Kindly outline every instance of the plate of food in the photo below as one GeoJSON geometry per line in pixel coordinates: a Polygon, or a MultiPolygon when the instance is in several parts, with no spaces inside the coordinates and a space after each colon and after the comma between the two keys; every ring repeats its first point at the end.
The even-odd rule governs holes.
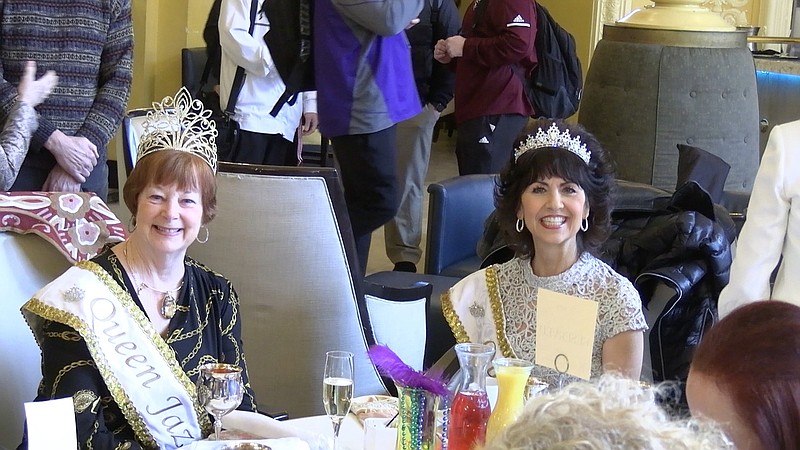
{"type": "Polygon", "coordinates": [[[384,418],[388,420],[396,416],[398,412],[398,399],[394,397],[382,395],[369,395],[354,398],[351,403],[350,412],[354,414],[363,425],[366,418],[384,418]]]}

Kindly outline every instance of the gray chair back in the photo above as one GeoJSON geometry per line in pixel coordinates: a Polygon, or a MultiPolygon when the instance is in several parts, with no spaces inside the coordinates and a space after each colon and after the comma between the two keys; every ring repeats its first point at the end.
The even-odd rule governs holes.
{"type": "Polygon", "coordinates": [[[355,248],[338,172],[329,168],[290,168],[221,163],[218,175],[218,215],[208,226],[210,238],[206,244],[194,243],[189,250],[190,255],[231,280],[240,297],[244,347],[251,383],[261,410],[287,411],[290,417],[324,414],[321,398],[322,374],[326,350],[345,350],[355,353],[355,396],[386,393],[383,383],[366,355],[367,344],[358,299],[363,295],[355,255],[355,248]]]}

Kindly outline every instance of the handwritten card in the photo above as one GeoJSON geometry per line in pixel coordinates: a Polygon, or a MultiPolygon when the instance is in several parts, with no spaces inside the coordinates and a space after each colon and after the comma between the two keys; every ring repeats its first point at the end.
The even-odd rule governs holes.
{"type": "Polygon", "coordinates": [[[539,288],[537,303],[537,320],[535,358],[534,363],[587,380],[591,377],[591,362],[598,310],[597,302],[583,299],[539,288]]]}
{"type": "Polygon", "coordinates": [[[28,450],[48,450],[57,448],[70,449],[77,448],[77,442],[74,406],[72,397],[38,402],[28,402],[24,404],[27,422],[28,438],[28,450]]]}

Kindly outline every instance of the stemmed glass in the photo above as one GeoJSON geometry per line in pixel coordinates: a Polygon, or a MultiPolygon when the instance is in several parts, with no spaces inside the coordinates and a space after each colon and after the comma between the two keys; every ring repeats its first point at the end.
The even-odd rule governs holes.
{"type": "Polygon", "coordinates": [[[197,387],[198,401],[214,418],[215,440],[219,442],[222,425],[222,417],[237,408],[243,399],[244,389],[241,375],[242,369],[236,365],[217,363],[209,363],[200,366],[197,387]]]}
{"type": "Polygon", "coordinates": [[[327,414],[333,422],[334,438],[334,450],[337,448],[337,441],[341,423],[349,411],[353,395],[353,385],[354,363],[352,353],[343,351],[328,351],[326,356],[323,380],[323,403],[327,414]]]}

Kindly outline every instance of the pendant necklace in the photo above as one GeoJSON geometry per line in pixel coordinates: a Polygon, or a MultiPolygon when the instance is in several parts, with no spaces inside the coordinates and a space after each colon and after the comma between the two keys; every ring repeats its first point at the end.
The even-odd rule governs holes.
{"type": "Polygon", "coordinates": [[[137,289],[137,295],[141,293],[142,290],[147,289],[157,293],[163,295],[162,303],[159,311],[162,316],[167,319],[171,319],[177,311],[177,301],[175,296],[179,290],[183,287],[184,283],[182,280],[181,283],[173,290],[162,291],[149,286],[143,282],[140,283],[137,289]]]}
{"type": "MultiPolygon", "coordinates": [[[[150,286],[143,282],[139,282],[132,270],[130,274],[135,284],[137,284],[136,291],[137,295],[141,294],[142,291],[146,289],[159,294],[163,296],[159,312],[163,318],[168,319],[173,318],[177,311],[177,302],[176,295],[181,290],[184,285],[183,279],[178,286],[171,290],[163,291],[150,286]]],[[[127,242],[123,250],[123,254],[130,264],[130,260],[127,251],[127,242]]]]}

